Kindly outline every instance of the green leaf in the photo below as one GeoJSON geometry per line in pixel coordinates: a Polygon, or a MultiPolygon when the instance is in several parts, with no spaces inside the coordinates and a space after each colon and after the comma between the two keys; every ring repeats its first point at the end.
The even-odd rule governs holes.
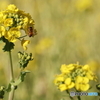
{"type": "Polygon", "coordinates": [[[0,37],[0,41],[2,41],[2,37],[0,37]]]}
{"type": "Polygon", "coordinates": [[[25,77],[28,72],[29,74],[29,71],[22,71],[20,74],[19,78],[14,82],[11,82],[11,85],[17,86],[22,82],[23,82],[25,77]]]}
{"type": "Polygon", "coordinates": [[[0,91],[0,99],[3,99],[4,98],[5,90],[4,86],[1,86],[0,91]]]}
{"type": "Polygon", "coordinates": [[[3,49],[5,52],[10,51],[15,48],[13,47],[15,46],[14,43],[10,42],[6,39],[3,37],[2,36],[2,40],[5,44],[5,47],[4,45],[3,49]]]}
{"type": "Polygon", "coordinates": [[[9,83],[7,88],[6,89],[7,92],[10,92],[11,90],[11,84],[9,83]]]}
{"type": "Polygon", "coordinates": [[[26,74],[30,72],[31,71],[22,71],[21,74],[20,78],[22,82],[23,82],[26,74]]]}
{"type": "Polygon", "coordinates": [[[100,90],[100,83],[96,85],[96,87],[99,91],[100,90]]]}

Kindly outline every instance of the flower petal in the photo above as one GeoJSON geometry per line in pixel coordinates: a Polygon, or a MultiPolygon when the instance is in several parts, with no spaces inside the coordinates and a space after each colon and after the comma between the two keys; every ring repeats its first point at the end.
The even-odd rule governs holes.
{"type": "Polygon", "coordinates": [[[21,42],[22,47],[23,45],[24,50],[27,50],[27,45],[31,42],[28,40],[24,40],[24,38],[21,42]]]}

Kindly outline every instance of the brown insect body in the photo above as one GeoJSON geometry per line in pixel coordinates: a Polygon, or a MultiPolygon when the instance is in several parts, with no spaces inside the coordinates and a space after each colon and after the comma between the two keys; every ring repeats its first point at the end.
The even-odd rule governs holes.
{"type": "Polygon", "coordinates": [[[29,27],[28,33],[29,37],[32,37],[33,35],[33,27],[29,27]]]}
{"type": "Polygon", "coordinates": [[[35,35],[36,35],[36,29],[32,28],[34,27],[29,27],[28,32],[29,37],[31,37],[35,35]]]}

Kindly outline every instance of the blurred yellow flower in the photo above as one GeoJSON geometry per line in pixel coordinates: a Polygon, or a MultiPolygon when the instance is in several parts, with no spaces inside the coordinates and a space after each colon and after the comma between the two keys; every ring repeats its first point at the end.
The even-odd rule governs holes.
{"type": "Polygon", "coordinates": [[[76,2],[75,6],[77,10],[81,12],[86,10],[90,8],[91,8],[92,4],[93,4],[92,0],[76,0],[76,2]]]}
{"type": "Polygon", "coordinates": [[[86,74],[86,76],[87,76],[89,80],[95,80],[96,82],[97,78],[96,80],[96,76],[92,71],[88,71],[86,74]]]}
{"type": "Polygon", "coordinates": [[[47,49],[52,45],[52,40],[48,38],[44,38],[42,39],[41,39],[37,45],[35,47],[35,52],[39,54],[40,54],[47,49]]]}
{"type": "Polygon", "coordinates": [[[28,40],[23,40],[25,39],[21,40],[21,44],[25,51],[26,49],[27,51],[27,45],[31,42],[28,40]]]}
{"type": "Polygon", "coordinates": [[[91,70],[94,71],[99,71],[100,69],[99,65],[100,67],[100,63],[97,61],[93,60],[88,62],[89,66],[91,66],[91,70]]]}

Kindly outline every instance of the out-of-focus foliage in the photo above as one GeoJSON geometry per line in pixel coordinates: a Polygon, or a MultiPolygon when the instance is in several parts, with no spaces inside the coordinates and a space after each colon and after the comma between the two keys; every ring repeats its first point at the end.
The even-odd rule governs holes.
{"type": "MultiPolygon", "coordinates": [[[[65,96],[66,92],[59,92],[55,86],[53,82],[55,74],[60,72],[59,71],[60,65],[64,64],[75,63],[78,61],[81,64],[89,64],[91,68],[95,71],[99,78],[100,76],[99,72],[100,68],[100,48],[99,44],[100,40],[100,1],[98,0],[1,0],[0,3],[0,9],[5,9],[5,7],[9,4],[13,3],[20,9],[25,10],[25,12],[30,13],[35,21],[35,27],[37,30],[38,35],[33,38],[29,38],[33,41],[28,45],[28,52],[32,52],[33,54],[34,60],[29,64],[28,69],[32,72],[25,77],[25,83],[22,83],[15,92],[15,100],[59,100],[62,98],[69,99],[69,98],[65,96]]],[[[8,69],[9,62],[4,58],[7,58],[7,54],[4,54],[2,50],[0,50],[1,59],[0,70],[0,85],[6,85],[6,82],[8,82],[9,78],[8,79],[9,73],[9,67],[8,69]]],[[[18,64],[17,51],[22,50],[20,45],[16,42],[17,47],[13,51],[13,56],[14,66],[15,76],[19,75],[18,74],[17,69],[18,71],[18,64]]],[[[98,99],[95,97],[86,97],[82,97],[83,100],[87,99],[91,100],[98,99]]],[[[95,92],[96,90],[94,82],[93,85],[93,89],[90,89],[89,92],[95,92]]],[[[2,43],[0,43],[0,47],[2,48],[2,43]]],[[[4,99],[7,100],[7,94],[4,99]]]]}

